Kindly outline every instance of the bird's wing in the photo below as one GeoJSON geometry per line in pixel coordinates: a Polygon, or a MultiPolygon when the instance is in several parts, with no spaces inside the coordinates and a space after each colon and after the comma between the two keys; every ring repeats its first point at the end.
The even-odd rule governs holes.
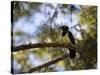
{"type": "Polygon", "coordinates": [[[73,35],[69,30],[68,32],[68,36],[72,44],[75,44],[75,40],[73,35]]]}

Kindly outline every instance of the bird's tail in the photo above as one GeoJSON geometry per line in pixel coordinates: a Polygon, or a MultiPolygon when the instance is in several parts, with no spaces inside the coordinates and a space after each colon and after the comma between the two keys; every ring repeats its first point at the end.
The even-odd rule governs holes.
{"type": "Polygon", "coordinates": [[[69,53],[70,57],[70,66],[74,67],[75,66],[75,62],[74,62],[76,55],[76,50],[73,48],[69,48],[70,54],[69,53]]]}
{"type": "Polygon", "coordinates": [[[76,50],[73,48],[69,48],[70,54],[70,58],[73,59],[76,57],[76,50]]]}

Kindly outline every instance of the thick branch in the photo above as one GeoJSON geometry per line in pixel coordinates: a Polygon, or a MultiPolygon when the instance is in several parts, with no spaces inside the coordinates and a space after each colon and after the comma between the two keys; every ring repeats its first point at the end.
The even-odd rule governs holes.
{"type": "Polygon", "coordinates": [[[13,45],[11,48],[12,52],[21,51],[21,50],[25,50],[28,49],[26,50],[33,48],[38,48],[51,47],[62,47],[66,48],[73,47],[69,44],[66,44],[62,43],[64,44],[56,43],[38,43],[36,44],[29,44],[17,46],[13,47],[13,45]]]}
{"type": "Polygon", "coordinates": [[[64,54],[66,55],[60,56],[48,62],[38,66],[33,68],[26,72],[20,72],[23,73],[30,73],[40,70],[45,67],[47,67],[60,61],[68,57],[68,54],[64,54]]]}

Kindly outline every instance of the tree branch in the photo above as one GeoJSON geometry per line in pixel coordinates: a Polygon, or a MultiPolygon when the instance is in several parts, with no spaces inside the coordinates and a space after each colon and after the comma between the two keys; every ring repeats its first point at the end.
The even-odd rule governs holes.
{"type": "Polygon", "coordinates": [[[68,54],[64,54],[66,55],[60,56],[48,62],[38,66],[30,69],[29,71],[25,72],[19,72],[22,73],[30,73],[40,70],[45,67],[49,66],[58,62],[68,57],[68,54]]]}
{"type": "Polygon", "coordinates": [[[11,51],[14,52],[23,50],[27,50],[31,48],[38,48],[51,47],[61,47],[68,48],[73,47],[73,45],[62,43],[63,44],[57,43],[39,43],[35,44],[28,44],[17,46],[13,47],[15,46],[11,46],[11,51]]]}

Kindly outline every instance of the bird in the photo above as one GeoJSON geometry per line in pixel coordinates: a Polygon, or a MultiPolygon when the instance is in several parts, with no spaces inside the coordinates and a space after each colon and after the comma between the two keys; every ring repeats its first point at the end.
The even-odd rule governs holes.
{"type": "MultiPolygon", "coordinates": [[[[62,37],[68,36],[68,37],[70,41],[70,44],[71,42],[74,46],[76,44],[75,41],[74,37],[72,33],[72,32],[69,31],[69,27],[67,26],[60,26],[62,27],[58,27],[62,30],[62,37]],[[66,34],[67,34],[67,35],[66,36],[66,34]]],[[[75,48],[69,48],[70,52],[70,54],[69,54],[71,59],[74,59],[76,56],[76,52],[75,48]]]]}

